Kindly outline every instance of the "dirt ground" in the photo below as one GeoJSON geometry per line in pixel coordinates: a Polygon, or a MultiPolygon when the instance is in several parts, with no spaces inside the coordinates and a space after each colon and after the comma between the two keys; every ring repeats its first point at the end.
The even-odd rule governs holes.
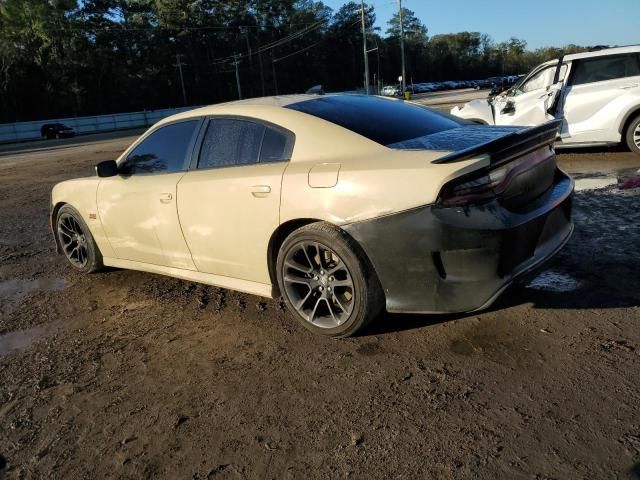
{"type": "MultiPolygon", "coordinates": [[[[584,479],[640,478],[640,192],[609,187],[577,192],[575,198],[575,234],[567,247],[530,286],[511,289],[488,311],[472,315],[446,316],[384,315],[358,338],[335,340],[314,336],[291,320],[279,302],[144,273],[114,270],[87,276],[76,275],[54,251],[47,224],[50,188],[61,180],[90,174],[94,163],[115,157],[133,138],[114,138],[0,155],[0,454],[7,460],[7,478],[124,478],[259,479],[301,478],[584,479]]],[[[559,162],[579,179],[626,177],[640,168],[640,157],[614,150],[561,153],[559,162]]]]}

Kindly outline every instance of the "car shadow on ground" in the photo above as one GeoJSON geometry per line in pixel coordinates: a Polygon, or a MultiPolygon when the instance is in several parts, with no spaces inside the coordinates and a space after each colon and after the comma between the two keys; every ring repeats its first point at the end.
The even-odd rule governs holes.
{"type": "Polygon", "coordinates": [[[371,336],[434,326],[440,324],[477,316],[485,313],[496,312],[520,305],[529,304],[536,309],[593,310],[636,307],[640,306],[640,300],[624,293],[616,295],[609,291],[599,290],[595,288],[580,289],[570,292],[548,292],[537,290],[523,286],[513,286],[503,293],[491,307],[477,312],[450,314],[399,314],[385,312],[364,330],[361,336],[371,336]]]}
{"type": "Polygon", "coordinates": [[[578,286],[571,291],[549,291],[544,288],[532,287],[528,280],[516,282],[502,293],[489,308],[475,312],[451,314],[398,314],[385,312],[362,332],[362,336],[382,334],[427,327],[456,320],[477,316],[486,313],[499,311],[526,304],[536,309],[591,310],[640,307],[640,297],[637,293],[636,285],[626,283],[619,285],[614,282],[612,278],[621,273],[612,265],[608,275],[598,273],[596,265],[587,264],[585,269],[580,269],[566,261],[566,257],[561,254],[559,258],[553,260],[540,274],[547,272],[573,272],[578,286]]]}

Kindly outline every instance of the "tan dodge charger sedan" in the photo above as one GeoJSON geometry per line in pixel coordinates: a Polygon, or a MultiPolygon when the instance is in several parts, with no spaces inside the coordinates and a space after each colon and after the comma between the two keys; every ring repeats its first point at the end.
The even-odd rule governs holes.
{"type": "Polygon", "coordinates": [[[571,219],[572,180],[557,167],[553,145],[560,123],[556,121],[529,129],[477,125],[400,100],[354,95],[298,95],[255,99],[205,107],[172,116],[154,125],[116,160],[97,164],[97,176],[60,182],[52,190],[51,223],[58,249],[77,270],[90,273],[107,266],[151,272],[269,297],[281,295],[294,316],[313,332],[339,337],[352,335],[382,311],[421,313],[466,312],[485,308],[515,279],[541,265],[564,245],[574,229],[571,219]]]}

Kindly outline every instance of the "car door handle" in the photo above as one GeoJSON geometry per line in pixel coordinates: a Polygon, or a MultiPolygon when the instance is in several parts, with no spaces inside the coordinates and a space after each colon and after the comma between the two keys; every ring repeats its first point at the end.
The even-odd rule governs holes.
{"type": "Polygon", "coordinates": [[[159,197],[161,203],[169,203],[172,201],[173,197],[172,193],[161,193],[159,197]]]}
{"type": "Polygon", "coordinates": [[[637,84],[628,84],[621,87],[619,88],[623,89],[626,89],[637,88],[640,84],[636,83],[637,84]]]}
{"type": "Polygon", "coordinates": [[[255,185],[250,187],[250,189],[253,196],[258,198],[267,196],[271,191],[271,187],[267,185],[255,185]]]}

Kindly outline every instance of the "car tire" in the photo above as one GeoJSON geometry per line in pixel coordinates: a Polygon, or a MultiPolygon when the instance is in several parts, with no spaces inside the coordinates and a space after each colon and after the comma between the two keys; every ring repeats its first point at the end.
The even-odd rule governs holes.
{"type": "Polygon", "coordinates": [[[628,148],[633,152],[640,153],[640,114],[632,119],[626,131],[625,137],[628,148]]]}
{"type": "Polygon", "coordinates": [[[81,216],[78,211],[69,205],[63,205],[57,213],[54,226],[56,238],[61,250],[70,265],[75,269],[83,273],[90,273],[95,272],[103,268],[103,257],[88,227],[81,216]]]}
{"type": "Polygon", "coordinates": [[[384,295],[376,274],[359,245],[344,232],[333,225],[323,222],[318,222],[301,227],[290,234],[284,241],[279,250],[276,265],[276,275],[281,294],[291,314],[306,328],[315,333],[332,337],[347,337],[355,334],[381,313],[384,306],[384,295]]]}

